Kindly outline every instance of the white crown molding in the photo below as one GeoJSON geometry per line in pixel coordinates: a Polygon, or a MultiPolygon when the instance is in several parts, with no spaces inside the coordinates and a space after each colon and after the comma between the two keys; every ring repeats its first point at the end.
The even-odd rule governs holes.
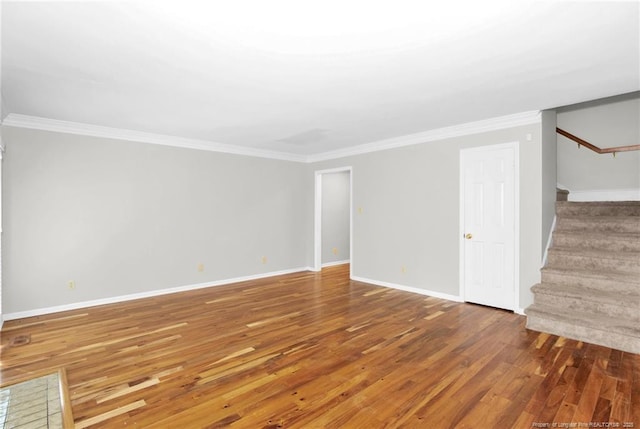
{"type": "Polygon", "coordinates": [[[540,123],[541,116],[539,111],[530,111],[521,113],[461,124],[393,138],[376,141],[346,148],[312,155],[303,155],[246,147],[203,140],[186,138],[72,122],[11,113],[2,121],[2,126],[7,126],[98,137],[131,141],[194,149],[264,158],[306,163],[311,163],[357,155],[463,136],[530,124],[540,123]]]}
{"type": "Polygon", "coordinates": [[[481,133],[518,126],[533,124],[541,122],[541,116],[540,111],[531,111],[521,113],[461,124],[393,138],[381,140],[356,146],[318,154],[309,156],[308,162],[315,162],[374,152],[446,139],[468,135],[481,133]]]}
{"type": "Polygon", "coordinates": [[[19,114],[11,113],[1,122],[3,126],[15,127],[65,133],[146,143],[217,152],[297,162],[307,162],[307,156],[274,151],[265,150],[215,142],[203,140],[164,135],[81,123],[65,121],[19,114]]]}
{"type": "Polygon", "coordinates": [[[137,293],[106,298],[74,303],[44,308],[15,312],[3,315],[3,321],[19,319],[37,316],[65,311],[74,310],[103,305],[118,303],[133,300],[153,297],[199,289],[226,285],[253,280],[306,271],[310,271],[310,267],[301,267],[297,268],[283,270],[239,277],[202,283],[188,285],[137,293]]]}

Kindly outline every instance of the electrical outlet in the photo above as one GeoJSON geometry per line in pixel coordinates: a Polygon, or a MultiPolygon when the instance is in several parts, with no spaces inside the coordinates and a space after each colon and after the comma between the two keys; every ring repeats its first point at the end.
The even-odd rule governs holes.
{"type": "Polygon", "coordinates": [[[401,268],[401,271],[403,274],[406,273],[407,269],[406,270],[406,266],[403,265],[401,268]]]}
{"type": "Polygon", "coordinates": [[[264,255],[261,259],[262,264],[266,264],[267,262],[267,257],[265,256],[264,255]]]}
{"type": "Polygon", "coordinates": [[[338,248],[334,247],[332,250],[332,251],[334,255],[338,255],[338,248]]]}
{"type": "Polygon", "coordinates": [[[74,290],[76,286],[74,280],[72,280],[68,282],[68,288],[72,290],[74,290]]]}
{"type": "Polygon", "coordinates": [[[204,264],[200,263],[197,266],[197,271],[199,272],[203,272],[204,270],[204,264]]]}
{"type": "Polygon", "coordinates": [[[358,207],[358,213],[361,214],[363,213],[363,209],[362,207],[358,207]]]}

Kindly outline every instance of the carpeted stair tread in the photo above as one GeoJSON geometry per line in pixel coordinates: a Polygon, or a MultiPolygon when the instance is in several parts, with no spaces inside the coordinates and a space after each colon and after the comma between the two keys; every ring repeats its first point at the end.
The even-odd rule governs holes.
{"type": "Polygon", "coordinates": [[[625,232],[603,231],[579,231],[565,230],[563,229],[554,231],[555,236],[561,235],[562,236],[574,236],[579,235],[575,238],[586,239],[602,239],[625,240],[633,241],[640,240],[640,232],[625,232]]]}
{"type": "Polygon", "coordinates": [[[621,283],[627,283],[631,285],[638,285],[640,288],[640,277],[635,273],[629,273],[617,271],[596,270],[592,270],[580,268],[562,267],[558,267],[544,266],[541,271],[544,272],[557,274],[569,277],[572,277],[578,275],[582,277],[589,278],[598,281],[613,281],[621,283]]]}
{"type": "Polygon", "coordinates": [[[594,290],[607,291],[625,294],[640,290],[640,276],[636,273],[623,273],[616,271],[611,271],[605,272],[601,270],[596,271],[586,270],[582,268],[576,268],[572,269],[567,267],[546,267],[542,269],[542,284],[547,283],[573,285],[594,290]]]}
{"type": "Polygon", "coordinates": [[[557,217],[556,231],[578,231],[621,232],[619,233],[627,232],[636,233],[640,232],[640,217],[634,216],[583,216],[577,215],[573,216],[565,215],[557,217]]]}
{"type": "Polygon", "coordinates": [[[597,258],[604,259],[623,260],[640,261],[640,251],[609,252],[597,249],[568,247],[554,246],[549,249],[549,253],[562,254],[569,254],[573,256],[581,256],[587,258],[597,258]]]}
{"type": "Polygon", "coordinates": [[[562,297],[568,297],[588,301],[597,302],[601,301],[626,307],[637,308],[640,314],[640,289],[632,291],[621,292],[617,291],[606,291],[573,285],[549,283],[540,283],[531,288],[532,292],[562,297]]]}
{"type": "MultiPolygon", "coordinates": [[[[623,240],[627,240],[631,241],[640,240],[640,232],[618,232],[596,231],[579,231],[580,239],[606,239],[623,240]]],[[[576,231],[566,230],[554,230],[555,235],[572,236],[576,234],[576,231]]]]}
{"type": "Polygon", "coordinates": [[[578,234],[574,231],[562,230],[554,232],[553,240],[554,242],[554,247],[569,247],[573,248],[578,247],[586,249],[599,249],[603,251],[613,251],[617,252],[630,251],[640,252],[640,232],[618,232],[582,231],[578,234]]]}
{"type": "Polygon", "coordinates": [[[640,308],[640,297],[636,296],[630,296],[626,294],[616,294],[609,291],[599,296],[595,291],[583,290],[582,293],[567,289],[557,288],[560,290],[535,290],[535,303],[539,309],[544,308],[551,310],[557,310],[561,312],[569,313],[599,315],[626,320],[640,326],[640,313],[637,308],[640,308]]]}
{"type": "Polygon", "coordinates": [[[525,310],[527,317],[527,328],[601,345],[633,353],[640,353],[640,201],[624,202],[571,202],[557,201],[556,206],[556,225],[552,238],[553,246],[548,250],[546,266],[541,269],[541,282],[531,288],[534,295],[534,303],[525,310]]]}
{"type": "Polygon", "coordinates": [[[640,326],[638,323],[622,318],[613,317],[609,315],[603,315],[595,313],[590,313],[568,312],[563,309],[557,309],[533,304],[524,311],[528,316],[531,315],[557,321],[566,322],[576,325],[584,326],[594,330],[609,332],[613,332],[630,336],[636,338],[640,341],[640,326]]]}
{"type": "Polygon", "coordinates": [[[527,316],[527,328],[589,343],[596,344],[632,353],[640,354],[640,332],[638,332],[640,324],[634,323],[631,327],[624,319],[612,317],[591,317],[587,314],[563,311],[562,312],[548,311],[533,305],[526,310],[527,316]]]}
{"type": "Polygon", "coordinates": [[[640,216],[640,202],[636,201],[628,201],[626,202],[556,202],[556,212],[559,216],[574,215],[597,216],[605,215],[606,216],[630,216],[628,217],[640,216]]]}
{"type": "Polygon", "coordinates": [[[640,277],[640,252],[623,251],[625,252],[603,251],[590,249],[562,248],[551,248],[548,253],[547,265],[552,267],[561,266],[586,269],[597,271],[618,271],[626,273],[634,273],[640,277]]]}
{"type": "Polygon", "coordinates": [[[627,206],[633,206],[640,207],[640,201],[570,201],[568,202],[556,202],[556,206],[606,206],[610,207],[627,206]]]}

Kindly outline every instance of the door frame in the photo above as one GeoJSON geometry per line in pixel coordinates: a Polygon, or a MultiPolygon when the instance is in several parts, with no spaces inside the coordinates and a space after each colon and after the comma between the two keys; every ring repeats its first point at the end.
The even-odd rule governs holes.
{"type": "Polygon", "coordinates": [[[3,280],[2,272],[2,234],[3,236],[2,229],[2,172],[3,155],[5,151],[5,147],[2,140],[2,136],[0,134],[0,329],[2,328],[4,321],[4,315],[2,311],[2,278],[3,280]]]}
{"type": "Polygon", "coordinates": [[[351,166],[342,167],[315,171],[314,228],[314,263],[312,269],[314,271],[321,271],[322,267],[322,177],[323,174],[327,174],[345,172],[349,172],[349,249],[350,273],[352,272],[353,266],[353,176],[353,172],[351,166]]]}
{"type": "Polygon", "coordinates": [[[463,241],[465,232],[465,181],[464,158],[465,153],[497,150],[510,148],[513,149],[514,159],[513,179],[514,179],[514,289],[514,300],[512,310],[517,313],[522,314],[520,307],[520,215],[520,165],[519,148],[520,142],[515,141],[505,143],[466,148],[460,148],[459,171],[459,278],[459,295],[462,301],[466,303],[465,284],[465,247],[463,241]]]}

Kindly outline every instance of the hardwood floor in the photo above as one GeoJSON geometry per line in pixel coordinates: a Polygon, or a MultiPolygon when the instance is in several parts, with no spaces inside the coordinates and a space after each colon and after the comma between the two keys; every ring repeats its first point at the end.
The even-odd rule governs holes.
{"type": "Polygon", "coordinates": [[[461,304],[352,281],[348,279],[348,266],[338,266],[315,273],[303,273],[7,322],[2,329],[1,375],[3,384],[43,370],[65,367],[76,427],[193,428],[235,427],[244,428],[517,428],[554,427],[588,427],[589,423],[613,422],[610,427],[640,427],[640,356],[524,329],[524,316],[470,304],[461,304]],[[28,344],[21,345],[20,336],[31,336],[28,344]]]}

